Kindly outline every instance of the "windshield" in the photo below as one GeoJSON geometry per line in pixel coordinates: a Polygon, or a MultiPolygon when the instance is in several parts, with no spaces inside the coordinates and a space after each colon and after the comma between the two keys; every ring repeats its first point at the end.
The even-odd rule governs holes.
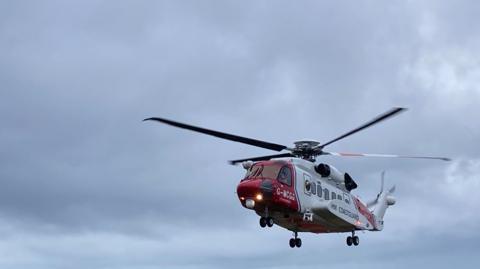
{"type": "Polygon", "coordinates": [[[282,163],[278,163],[268,164],[264,165],[263,163],[257,163],[248,170],[246,175],[244,179],[257,178],[262,178],[277,179],[284,184],[291,185],[291,171],[287,164],[282,163]]]}
{"type": "Polygon", "coordinates": [[[281,167],[276,165],[268,165],[266,166],[262,164],[255,164],[248,170],[245,178],[265,178],[276,179],[279,171],[281,167]]]}

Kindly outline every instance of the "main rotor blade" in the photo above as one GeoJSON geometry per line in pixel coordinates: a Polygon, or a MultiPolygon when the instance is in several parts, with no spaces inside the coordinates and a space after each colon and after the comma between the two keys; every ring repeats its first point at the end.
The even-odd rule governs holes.
{"type": "Polygon", "coordinates": [[[378,116],[372,120],[360,126],[355,129],[336,138],[318,147],[322,148],[337,141],[349,136],[353,134],[369,127],[386,119],[393,116],[398,113],[402,111],[406,110],[406,108],[396,107],[398,108],[393,108],[390,110],[378,116]]]}
{"type": "Polygon", "coordinates": [[[177,127],[197,132],[217,137],[233,141],[251,145],[276,151],[280,151],[287,148],[286,146],[268,142],[249,138],[221,132],[207,129],[186,124],[169,120],[163,118],[153,117],[142,120],[145,121],[151,120],[156,121],[177,127]]]}
{"type": "Polygon", "coordinates": [[[376,154],[356,153],[345,153],[331,152],[327,152],[323,151],[322,154],[327,155],[337,156],[348,157],[372,157],[393,158],[403,158],[424,159],[431,159],[436,160],[451,161],[451,159],[450,158],[442,157],[420,156],[411,156],[403,155],[383,154],[376,154]]]}
{"type": "Polygon", "coordinates": [[[233,165],[246,161],[254,161],[269,160],[275,158],[290,157],[294,157],[296,156],[290,153],[283,153],[285,154],[280,154],[263,156],[250,158],[236,160],[232,160],[228,162],[233,165]]]}

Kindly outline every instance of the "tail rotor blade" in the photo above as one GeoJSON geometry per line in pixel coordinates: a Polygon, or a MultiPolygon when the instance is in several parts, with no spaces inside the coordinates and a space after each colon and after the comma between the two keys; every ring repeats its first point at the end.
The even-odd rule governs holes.
{"type": "Polygon", "coordinates": [[[395,192],[396,188],[395,184],[388,192],[390,193],[388,194],[393,194],[395,192]]]}
{"type": "Polygon", "coordinates": [[[382,171],[381,178],[381,188],[380,193],[382,193],[384,189],[384,183],[385,171],[382,171]]]}

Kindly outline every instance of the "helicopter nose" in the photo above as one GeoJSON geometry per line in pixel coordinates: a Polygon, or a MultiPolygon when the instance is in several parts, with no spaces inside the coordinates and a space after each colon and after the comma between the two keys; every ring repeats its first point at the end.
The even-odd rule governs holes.
{"type": "Polygon", "coordinates": [[[262,180],[249,180],[241,182],[237,187],[237,193],[240,200],[244,203],[248,199],[253,199],[258,202],[264,202],[272,200],[274,195],[274,190],[275,186],[273,181],[269,179],[264,179],[262,180]]]}
{"type": "Polygon", "coordinates": [[[272,180],[268,179],[266,179],[262,181],[260,185],[260,191],[265,199],[271,199],[273,196],[273,184],[272,180]]]}

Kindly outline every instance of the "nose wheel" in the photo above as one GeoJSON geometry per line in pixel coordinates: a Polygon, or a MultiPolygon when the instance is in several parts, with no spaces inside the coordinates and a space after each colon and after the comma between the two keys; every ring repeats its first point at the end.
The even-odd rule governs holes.
{"type": "Polygon", "coordinates": [[[259,221],[260,226],[263,228],[267,226],[270,227],[272,227],[274,224],[273,218],[269,217],[261,217],[259,221]]]}
{"type": "Polygon", "coordinates": [[[289,244],[291,248],[298,247],[296,248],[300,248],[302,244],[302,240],[299,238],[298,237],[298,233],[296,232],[294,232],[294,238],[292,238],[289,240],[289,244]]]}
{"type": "Polygon", "coordinates": [[[352,246],[352,244],[356,246],[360,245],[359,244],[359,237],[354,235],[356,234],[352,230],[352,236],[348,236],[346,240],[346,242],[348,246],[352,246]]]}

